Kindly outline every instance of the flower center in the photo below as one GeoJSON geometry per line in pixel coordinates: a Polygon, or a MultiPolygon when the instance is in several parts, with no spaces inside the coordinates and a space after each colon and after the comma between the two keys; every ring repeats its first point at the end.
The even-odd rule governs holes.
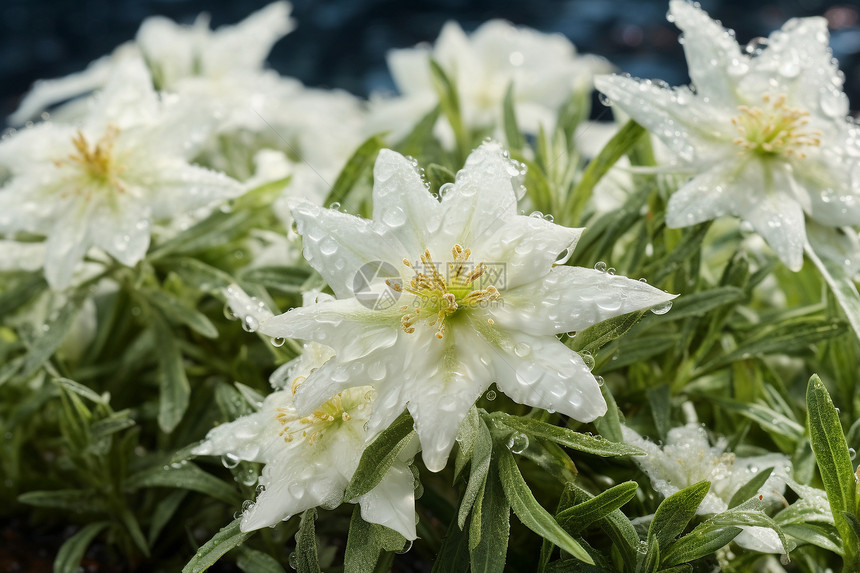
{"type": "Polygon", "coordinates": [[[731,120],[740,135],[733,143],[748,151],[764,155],[773,155],[782,154],[799,158],[805,158],[804,148],[810,146],[820,146],[821,131],[807,129],[809,112],[802,109],[786,106],[786,95],[772,96],[766,93],[762,98],[763,104],[757,107],[739,106],[740,114],[731,120]]]}
{"type": "Polygon", "coordinates": [[[413,307],[405,306],[400,308],[404,313],[401,319],[402,327],[407,334],[415,332],[414,323],[424,319],[430,327],[437,326],[435,337],[442,339],[446,329],[446,319],[462,308],[468,308],[500,299],[501,295],[494,285],[489,285],[484,288],[478,288],[476,282],[487,270],[487,266],[482,262],[475,265],[468,260],[472,252],[457,243],[452,249],[452,262],[448,263],[446,276],[442,276],[428,249],[421,256],[422,270],[417,269],[408,259],[403,259],[403,264],[416,272],[407,287],[387,280],[388,286],[398,292],[407,291],[415,296],[413,307]]]}
{"type": "Polygon", "coordinates": [[[56,167],[63,167],[70,164],[82,169],[88,178],[96,182],[110,184],[120,192],[124,191],[123,185],[116,177],[124,170],[115,163],[114,145],[120,129],[113,125],[109,125],[102,138],[92,145],[80,130],[72,139],[75,152],[62,159],[53,161],[56,167]]]}
{"type": "Polygon", "coordinates": [[[322,405],[310,415],[301,418],[296,415],[294,410],[286,408],[278,408],[276,418],[282,426],[279,435],[287,442],[292,442],[297,436],[306,439],[308,444],[312,445],[321,435],[333,425],[351,420],[351,416],[347,410],[342,395],[339,393],[322,405]]]}

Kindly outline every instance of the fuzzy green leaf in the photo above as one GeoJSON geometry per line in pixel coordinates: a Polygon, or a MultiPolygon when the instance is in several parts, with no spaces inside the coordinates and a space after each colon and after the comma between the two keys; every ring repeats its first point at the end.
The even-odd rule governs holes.
{"type": "Polygon", "coordinates": [[[87,549],[95,537],[110,524],[110,522],[102,521],[89,524],[83,527],[70,538],[63,543],[59,550],[56,558],[53,564],[53,569],[54,573],[75,573],[79,570],[81,561],[87,549]]]}
{"type": "Polygon", "coordinates": [[[414,437],[413,422],[407,411],[403,412],[391,425],[382,432],[377,437],[364,451],[354,474],[346,489],[344,496],[344,501],[350,501],[368,492],[379,484],[385,474],[392,465],[399,455],[414,437]]]}
{"type": "Polygon", "coordinates": [[[580,433],[531,418],[527,418],[500,413],[494,414],[498,421],[512,429],[518,430],[532,436],[546,439],[575,450],[603,457],[624,457],[634,455],[640,455],[644,453],[641,449],[625,443],[613,442],[599,436],[592,436],[580,433]]]}
{"type": "Polygon", "coordinates": [[[687,525],[694,517],[697,509],[707,494],[710,488],[710,482],[704,481],[692,485],[677,492],[668,497],[659,505],[649,528],[648,536],[656,538],[661,548],[666,548],[679,534],[683,532],[687,525]]]}
{"type": "Polygon", "coordinates": [[[574,536],[594,522],[604,518],[612,512],[624,505],[634,497],[638,486],[636,482],[629,481],[617,485],[602,492],[598,495],[562,511],[557,514],[556,518],[560,525],[574,536]]]}
{"type": "Polygon", "coordinates": [[[182,573],[201,573],[213,565],[222,556],[232,549],[242,544],[252,533],[244,533],[240,531],[240,524],[241,518],[238,518],[223,528],[197,551],[195,555],[185,566],[182,570],[182,573]]]}

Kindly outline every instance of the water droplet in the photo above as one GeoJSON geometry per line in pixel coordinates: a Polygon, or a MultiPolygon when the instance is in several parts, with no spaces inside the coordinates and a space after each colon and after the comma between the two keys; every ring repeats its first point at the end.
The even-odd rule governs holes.
{"type": "Polygon", "coordinates": [[[529,217],[536,218],[543,218],[544,216],[544,214],[542,212],[538,211],[534,211],[529,214],[529,217]]]}
{"type": "Polygon", "coordinates": [[[590,370],[594,369],[595,364],[595,360],[593,356],[587,351],[581,352],[581,357],[586,367],[590,370]]]}
{"type": "Polygon", "coordinates": [[[529,345],[525,343],[519,343],[514,346],[514,354],[521,358],[528,356],[531,351],[531,349],[529,345]]]}
{"type": "Polygon", "coordinates": [[[222,465],[226,468],[231,469],[236,467],[239,463],[239,458],[234,455],[230,453],[226,453],[221,457],[222,465]]]}
{"type": "Polygon", "coordinates": [[[594,265],[594,269],[600,272],[606,272],[607,268],[607,266],[605,262],[599,261],[594,265]]]}
{"type": "Polygon", "coordinates": [[[603,386],[605,383],[605,381],[603,377],[602,376],[598,376],[597,375],[596,380],[599,386],[603,386]]]}
{"type": "Polygon", "coordinates": [[[249,315],[244,317],[242,324],[243,329],[247,332],[255,332],[259,327],[259,323],[255,317],[249,315]]]}
{"type": "Polygon", "coordinates": [[[608,107],[612,106],[612,102],[610,98],[604,94],[599,92],[598,97],[598,98],[601,104],[607,107],[608,107]]]}
{"type": "Polygon", "coordinates": [[[752,57],[756,57],[760,55],[767,48],[768,42],[767,38],[760,37],[756,37],[749,41],[744,48],[744,53],[752,57]]]}
{"type": "Polygon", "coordinates": [[[527,436],[520,432],[514,432],[509,438],[507,442],[507,446],[510,451],[516,454],[522,453],[529,445],[529,440],[527,436]]]}
{"type": "Polygon", "coordinates": [[[271,339],[271,342],[273,346],[278,347],[282,347],[285,343],[285,338],[281,337],[276,337],[271,339]]]}
{"type": "Polygon", "coordinates": [[[335,210],[339,210],[341,206],[341,203],[337,202],[333,202],[329,207],[330,209],[335,210]]]}
{"type": "Polygon", "coordinates": [[[655,306],[650,309],[653,314],[658,315],[663,315],[667,313],[672,307],[672,301],[668,301],[664,303],[655,306]]]}
{"type": "Polygon", "coordinates": [[[496,399],[496,392],[492,390],[489,390],[486,394],[486,399],[490,401],[492,401],[496,399]]]}
{"type": "Polygon", "coordinates": [[[567,248],[560,253],[556,259],[553,264],[562,265],[568,262],[571,257],[573,253],[573,249],[567,248]]]}
{"type": "Polygon", "coordinates": [[[849,457],[852,460],[854,460],[856,456],[856,451],[854,448],[850,448],[848,449],[849,457]]]}
{"type": "Polygon", "coordinates": [[[405,543],[401,549],[396,551],[396,553],[400,554],[404,554],[410,551],[413,545],[413,540],[408,540],[407,539],[405,543]]]}
{"type": "Polygon", "coordinates": [[[291,552],[289,555],[288,560],[289,567],[295,570],[297,569],[297,556],[295,552],[291,552]]]}

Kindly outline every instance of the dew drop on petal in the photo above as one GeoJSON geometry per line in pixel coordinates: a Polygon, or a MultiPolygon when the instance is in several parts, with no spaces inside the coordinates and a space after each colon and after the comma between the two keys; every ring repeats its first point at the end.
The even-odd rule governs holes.
{"type": "Polygon", "coordinates": [[[285,338],[281,337],[276,337],[271,339],[271,342],[273,346],[278,347],[282,347],[285,343],[285,338]]]}
{"type": "Polygon", "coordinates": [[[594,269],[600,272],[606,272],[607,268],[607,266],[605,262],[599,261],[594,265],[594,269]]]}
{"type": "Polygon", "coordinates": [[[658,315],[663,315],[667,313],[672,307],[672,301],[668,301],[664,303],[656,306],[655,306],[650,309],[653,314],[658,315]]]}
{"type": "Polygon", "coordinates": [[[588,352],[586,351],[581,354],[581,357],[586,367],[590,370],[594,369],[595,364],[595,360],[593,356],[588,352]]]}
{"type": "Polygon", "coordinates": [[[255,332],[259,328],[259,324],[256,318],[250,315],[243,318],[242,325],[243,329],[247,332],[255,332]]]}
{"type": "Polygon", "coordinates": [[[225,468],[231,469],[236,467],[239,463],[239,458],[234,455],[230,453],[226,453],[221,456],[221,460],[222,464],[225,468]]]}
{"type": "Polygon", "coordinates": [[[492,401],[496,399],[496,392],[492,390],[489,390],[486,394],[486,399],[490,401],[492,401]]]}

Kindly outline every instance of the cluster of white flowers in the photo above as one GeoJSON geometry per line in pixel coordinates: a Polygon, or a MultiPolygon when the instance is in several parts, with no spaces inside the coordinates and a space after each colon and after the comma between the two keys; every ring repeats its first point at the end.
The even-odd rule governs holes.
{"type": "MultiPolygon", "coordinates": [[[[294,244],[333,294],[305,293],[305,304],[277,316],[234,284],[223,295],[246,329],[277,339],[298,339],[302,354],[272,374],[275,389],[254,413],[214,428],[193,452],[264,463],[260,494],[241,519],[243,532],[273,525],[307,509],[357,502],[366,521],[390,527],[411,541],[417,537],[413,461],[418,452],[431,473],[445,469],[465,418],[491,385],[513,401],[589,423],[606,414],[607,405],[591,365],[560,338],[627,313],[664,307],[676,296],[640,280],[567,264],[583,231],[532,215],[523,193],[526,168],[492,139],[473,150],[453,179],[433,194],[416,161],[389,149],[380,150],[373,169],[372,220],[324,206],[331,185],[364,137],[384,131],[392,147],[440,102],[432,66],[438,64],[456,88],[463,122],[472,132],[504,137],[504,96],[510,92],[521,132],[531,135],[553,127],[559,108],[573,98],[589,98],[593,87],[665,144],[669,162],[658,169],[690,177],[669,199],[665,223],[677,229],[731,214],[751,224],[789,269],[800,271],[807,246],[806,217],[829,228],[860,224],[860,132],[848,118],[842,78],[829,52],[824,19],[792,20],[760,47],[743,50],[729,33],[691,1],[670,0],[670,18],[682,31],[693,86],[676,88],[613,74],[606,60],[578,55],[567,39],[491,20],[468,36],[455,22],[445,25],[435,45],[392,51],[388,62],[400,94],[362,100],[342,92],[312,89],[263,67],[270,48],[293,27],[288,3],[277,1],[239,24],[211,31],[205,18],[185,27],[160,17],[144,21],[135,39],[75,76],[38,83],[9,121],[21,125],[53,107],[40,121],[5,136],[0,144],[0,271],[42,269],[51,288],[63,291],[81,279],[84,260],[133,268],[146,259],[150,246],[257,186],[282,180],[284,191],[272,206],[294,244]],[[417,432],[375,488],[354,500],[342,499],[366,447],[407,410],[417,432]]],[[[781,496],[792,468],[781,454],[741,460],[727,453],[724,439],[711,446],[704,428],[691,425],[672,429],[662,449],[625,426],[623,439],[647,452],[638,462],[664,496],[706,479],[712,486],[698,513],[726,512],[729,498],[760,468],[774,467],[761,496],[781,496]]],[[[773,553],[786,552],[774,530],[749,526],[734,541],[744,548],[773,553]]],[[[445,148],[453,146],[452,126],[441,117],[434,130],[445,148]]]]}

